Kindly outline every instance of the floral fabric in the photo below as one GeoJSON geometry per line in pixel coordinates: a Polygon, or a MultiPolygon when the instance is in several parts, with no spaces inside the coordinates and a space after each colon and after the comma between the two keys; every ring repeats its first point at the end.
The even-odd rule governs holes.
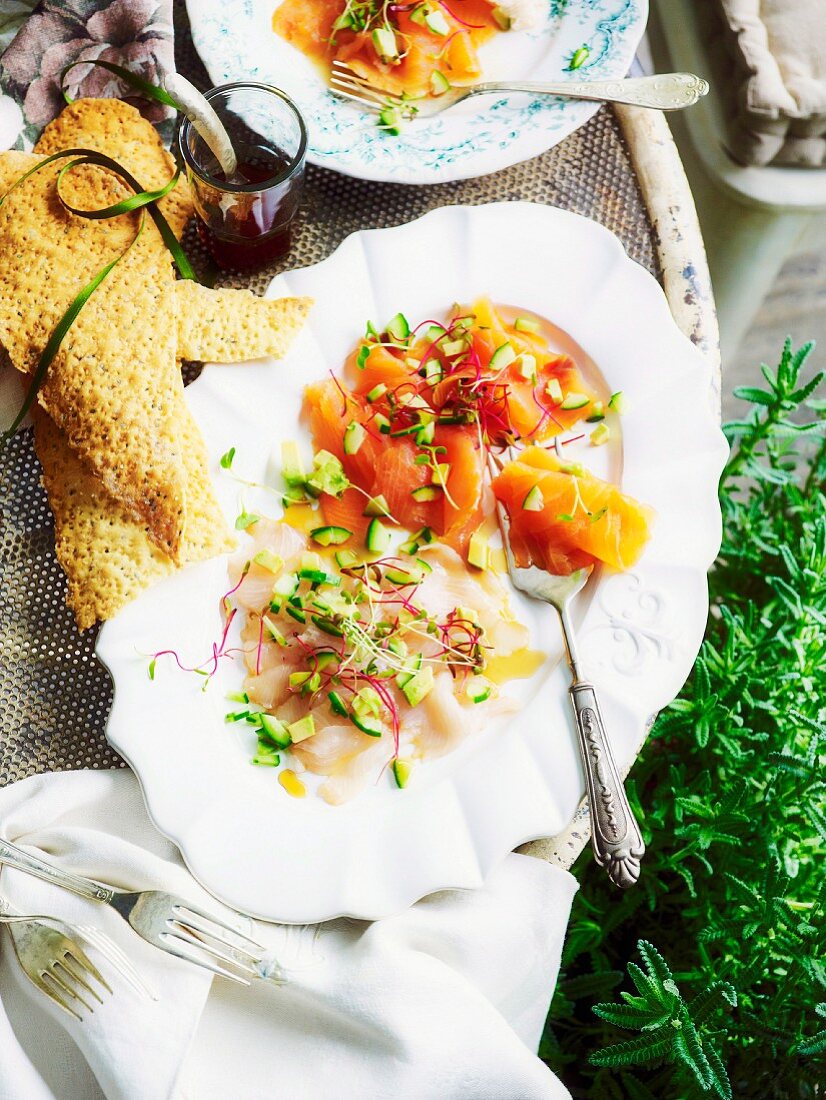
{"type": "MultiPolygon", "coordinates": [[[[71,62],[103,60],[119,64],[158,84],[165,73],[174,70],[172,0],[42,0],[34,8],[0,58],[0,89],[22,108],[22,129],[14,145],[26,148],[35,142],[45,125],[59,113],[65,102],[60,86],[60,74],[71,62]]],[[[171,136],[172,111],[164,106],[136,97],[131,89],[105,69],[91,65],[79,65],[66,74],[64,88],[68,97],[118,97],[132,103],[167,136],[171,136]]],[[[0,16],[20,9],[21,3],[0,0],[0,16]]]]}

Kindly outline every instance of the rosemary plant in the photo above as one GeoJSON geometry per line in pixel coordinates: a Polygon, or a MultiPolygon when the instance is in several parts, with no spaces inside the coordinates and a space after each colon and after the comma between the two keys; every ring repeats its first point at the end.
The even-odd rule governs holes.
{"type": "Polygon", "coordinates": [[[540,1053],[577,1096],[600,1100],[698,1100],[702,1097],[807,1098],[823,1097],[826,1069],[826,590],[826,464],[821,373],[803,385],[800,375],[812,345],[793,353],[788,340],[776,371],[762,367],[766,387],[734,391],[753,406],[746,417],[724,427],[733,449],[719,487],[725,529],[720,557],[710,577],[711,607],[707,636],[690,679],[677,700],[660,716],[629,781],[629,794],[642,824],[648,849],[639,886],[621,894],[585,853],[575,869],[580,881],[558,984],[540,1053]]]}

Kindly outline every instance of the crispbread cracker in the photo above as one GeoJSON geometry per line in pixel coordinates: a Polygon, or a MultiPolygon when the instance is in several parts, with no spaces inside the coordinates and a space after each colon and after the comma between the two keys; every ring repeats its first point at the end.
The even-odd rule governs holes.
{"type": "MultiPolygon", "coordinates": [[[[67,601],[81,630],[91,627],[96,621],[108,619],[151,584],[176,570],[176,564],[151,541],[145,528],[135,522],[122,506],[115,502],[68,444],[64,436],[42,409],[34,410],[36,451],[43,467],[43,481],[55,519],[55,544],[57,557],[68,579],[67,601]]],[[[186,561],[199,561],[231,549],[232,542],[208,479],[206,450],[182,394],[177,413],[184,441],[188,508],[181,557],[186,561]]]]}
{"type": "Polygon", "coordinates": [[[312,304],[312,299],[305,297],[287,297],[273,300],[263,299],[246,290],[213,289],[188,281],[179,281],[175,287],[178,300],[178,355],[185,359],[218,362],[236,362],[268,356],[282,359],[302,327],[312,304]]]}
{"type": "MultiPolygon", "coordinates": [[[[149,217],[140,239],[87,302],[54,359],[37,398],[63,432],[69,445],[98,475],[111,496],[146,527],[157,546],[174,559],[179,554],[185,515],[185,472],[174,414],[182,386],[176,366],[177,331],[172,261],[149,217]]],[[[30,374],[57,322],[81,287],[133,240],[140,216],[134,213],[99,222],[73,216],[61,206],[54,187],[59,165],[49,165],[10,195],[0,209],[0,337],[15,368],[30,374]]],[[[123,163],[146,186],[157,187],[169,178],[174,168],[153,128],[132,108],[118,100],[78,101],[47,128],[36,150],[48,152],[67,147],[95,147],[123,163]]],[[[131,193],[119,179],[104,170],[86,166],[66,177],[65,195],[76,205],[89,209],[107,205],[131,193]]],[[[182,193],[170,208],[180,229],[189,198],[182,193]]]]}

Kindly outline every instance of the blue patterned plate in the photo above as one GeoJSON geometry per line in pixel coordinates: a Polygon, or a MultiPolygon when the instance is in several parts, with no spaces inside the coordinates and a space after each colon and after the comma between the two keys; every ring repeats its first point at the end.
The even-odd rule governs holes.
{"type": "MultiPolygon", "coordinates": [[[[280,0],[187,0],[194,43],[215,85],[239,79],[255,79],[280,87],[295,100],[309,125],[311,162],[359,178],[407,184],[439,183],[481,176],[533,157],[549,149],[591,118],[598,105],[554,98],[523,95],[478,97],[436,118],[411,122],[397,138],[384,133],[360,109],[331,95],[316,64],[273,32],[270,20],[280,0]]],[[[645,27],[648,0],[548,0],[545,26],[533,33],[500,33],[480,49],[485,79],[569,80],[622,78],[627,72],[645,27]],[[571,57],[583,46],[588,50],[585,62],[570,72],[571,57]]]]}

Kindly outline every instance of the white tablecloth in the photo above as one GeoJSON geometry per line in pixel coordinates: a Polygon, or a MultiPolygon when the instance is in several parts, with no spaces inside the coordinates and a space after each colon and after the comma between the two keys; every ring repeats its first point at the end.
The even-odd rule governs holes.
{"type": "MultiPolygon", "coordinates": [[[[483,890],[442,892],[389,919],[371,924],[344,920],[302,929],[256,923],[255,932],[290,974],[286,986],[258,982],[250,990],[210,976],[141,942],[114,911],[8,868],[0,868],[0,893],[20,912],[46,912],[75,922],[96,924],[118,942],[158,994],[158,1001],[142,999],[114,976],[114,995],[82,1024],[75,1023],[36,990],[19,968],[5,929],[0,952],[0,1100],[271,1100],[556,1100],[570,1095],[534,1054],[553,987],[575,884],[572,875],[532,858],[512,854],[495,870],[483,890]]],[[[209,908],[217,906],[188,875],[174,846],[159,835],[148,820],[138,785],[130,772],[65,772],[31,778],[0,791],[0,835],[76,871],[128,888],[159,887],[174,890],[209,908]]],[[[111,980],[114,972],[91,948],[88,953],[111,980]]]]}

